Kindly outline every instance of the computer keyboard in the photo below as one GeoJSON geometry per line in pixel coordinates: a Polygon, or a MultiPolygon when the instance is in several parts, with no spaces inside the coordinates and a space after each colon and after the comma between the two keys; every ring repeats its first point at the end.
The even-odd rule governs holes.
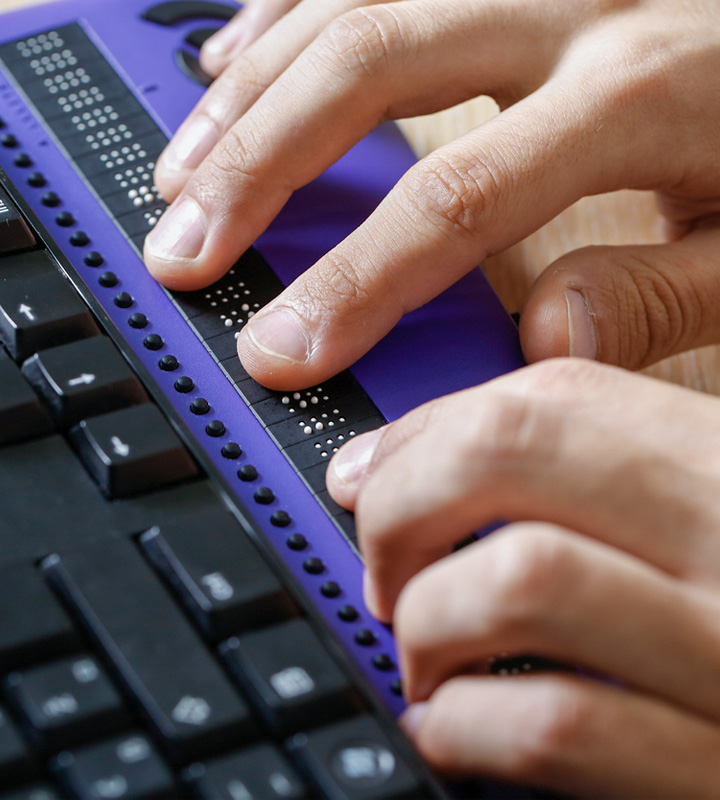
{"type": "Polygon", "coordinates": [[[361,222],[413,159],[396,128],[384,126],[294,199],[220,282],[196,293],[168,293],[151,279],[140,260],[142,241],[165,207],[151,181],[154,161],[206,82],[197,63],[197,47],[235,8],[220,3],[71,0],[2,17],[0,28],[0,800],[187,798],[230,800],[320,798],[526,797],[524,790],[505,791],[486,782],[451,788],[430,773],[393,721],[404,706],[392,632],[371,617],[362,603],[362,567],[352,515],[335,504],[324,486],[327,463],[344,441],[396,418],[424,400],[495,376],[522,364],[515,328],[480,274],[472,275],[404,322],[352,369],[308,390],[275,393],[252,380],[235,357],[235,333],[298,274],[361,222]],[[138,66],[137,47],[148,53],[147,64],[138,66]]]}

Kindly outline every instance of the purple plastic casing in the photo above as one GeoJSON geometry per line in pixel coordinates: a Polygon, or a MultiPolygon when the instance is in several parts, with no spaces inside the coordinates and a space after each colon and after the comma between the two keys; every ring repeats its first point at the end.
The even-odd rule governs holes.
{"type": "MultiPolygon", "coordinates": [[[[394,715],[403,709],[403,701],[389,687],[397,671],[380,671],[372,662],[377,653],[395,654],[391,632],[371,618],[362,602],[362,563],[205,348],[166,294],[147,273],[139,256],[63,154],[61,146],[35,116],[0,61],[0,115],[48,183],[41,189],[27,187],[27,173],[12,162],[17,151],[0,147],[0,165],[24,192],[24,197],[152,377],[219,476],[238,503],[239,512],[288,566],[316,609],[394,715]],[[90,248],[100,249],[121,283],[112,289],[98,285],[98,272],[82,262],[87,249],[69,244],[70,230],[57,226],[55,215],[68,208],[91,238],[90,248]],[[241,441],[245,459],[257,466],[262,483],[271,487],[277,497],[271,506],[256,506],[252,487],[236,479],[237,464],[221,457],[221,447],[228,440],[241,441]],[[158,358],[171,352],[180,360],[184,372],[193,376],[197,388],[187,396],[173,391],[174,376],[159,369],[158,358]],[[190,414],[190,402],[199,395],[211,402],[211,416],[223,420],[228,432],[218,440],[205,434],[206,419],[190,414]],[[142,332],[128,326],[130,311],[117,308],[112,298],[123,289],[137,298],[133,311],[142,311],[151,322],[142,332]],[[288,533],[303,531],[310,547],[299,554],[284,544],[288,533]],[[160,332],[165,343],[161,351],[148,351],[141,342],[149,332],[160,332]],[[359,618],[351,623],[338,620],[337,609],[348,602],[360,610],[359,618]],[[274,528],[269,517],[279,508],[289,511],[292,521],[286,529],[274,528]],[[314,554],[327,565],[322,576],[304,571],[303,561],[314,554]],[[340,597],[329,599],[319,593],[322,582],[334,579],[343,588],[340,597]],[[46,208],[41,202],[42,193],[52,189],[63,199],[60,208],[46,208]],[[360,647],[354,636],[362,627],[373,630],[376,644],[360,647]]],[[[483,382],[523,365],[516,329],[479,269],[474,271],[426,306],[406,316],[391,333],[351,369],[387,420],[392,421],[424,401],[483,382]]],[[[219,22],[194,18],[175,27],[165,27],[140,19],[151,0],[65,0],[0,16],[0,44],[71,23],[79,22],[163,131],[170,136],[200,97],[202,90],[177,69],[173,55],[191,29],[219,22]]],[[[312,184],[298,191],[255,245],[286,285],[358,226],[416,159],[395,125],[387,124],[375,130],[312,184]]]]}

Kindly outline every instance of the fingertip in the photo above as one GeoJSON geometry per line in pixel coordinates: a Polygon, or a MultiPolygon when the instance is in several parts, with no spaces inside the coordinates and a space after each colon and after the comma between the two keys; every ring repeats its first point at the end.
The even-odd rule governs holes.
{"type": "Polygon", "coordinates": [[[229,22],[206,40],[201,49],[199,58],[201,66],[211,77],[216,77],[225,69],[232,58],[242,47],[243,36],[245,28],[242,10],[229,22]]]}
{"type": "Polygon", "coordinates": [[[385,432],[385,426],[354,438],[341,447],[337,454],[331,459],[326,475],[326,482],[328,490],[335,501],[349,509],[354,510],[361,482],[366,475],[379,442],[385,432]]]}

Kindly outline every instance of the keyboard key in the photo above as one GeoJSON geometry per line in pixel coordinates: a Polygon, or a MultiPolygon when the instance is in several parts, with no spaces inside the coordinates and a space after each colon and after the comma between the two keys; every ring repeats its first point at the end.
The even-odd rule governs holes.
{"type": "Polygon", "coordinates": [[[0,673],[25,667],[43,659],[66,655],[79,648],[80,640],[68,617],[56,599],[45,585],[33,564],[28,562],[0,569],[0,673]]]}
{"type": "Polygon", "coordinates": [[[95,660],[86,655],[34,668],[25,672],[13,672],[6,678],[5,685],[9,700],[24,720],[37,743],[49,750],[73,747],[92,739],[117,732],[130,724],[130,717],[118,692],[95,660]]]}
{"type": "Polygon", "coordinates": [[[57,269],[47,254],[40,250],[0,260],[0,337],[12,356],[20,362],[41,349],[98,334],[98,329],[88,309],[72,286],[57,269]]]}
{"type": "Polygon", "coordinates": [[[136,733],[113,739],[74,752],[66,751],[59,753],[52,766],[74,797],[82,800],[178,800],[178,792],[172,774],[146,736],[136,733]]]}
{"type": "Polygon", "coordinates": [[[36,393],[32,389],[13,362],[8,359],[0,360],[0,444],[6,444],[28,438],[43,435],[53,430],[53,425],[47,412],[36,393]]]}
{"type": "Polygon", "coordinates": [[[184,773],[184,778],[192,787],[200,800],[292,800],[303,800],[309,796],[307,787],[287,760],[275,747],[269,744],[263,744],[211,762],[191,765],[184,773]]]}
{"type": "Polygon", "coordinates": [[[127,497],[150,491],[197,476],[197,468],[191,456],[160,410],[150,402],[137,405],[81,421],[70,433],[70,437],[82,460],[106,496],[113,498],[127,497]]]}
{"type": "Polygon", "coordinates": [[[28,777],[33,773],[33,763],[26,747],[17,730],[5,711],[0,707],[0,784],[28,777]]]}
{"type": "Polygon", "coordinates": [[[8,253],[12,253],[31,248],[35,246],[35,238],[20,212],[4,188],[0,184],[0,256],[8,253]]]}
{"type": "Polygon", "coordinates": [[[228,512],[220,511],[210,516],[191,516],[176,524],[153,528],[141,537],[141,545],[150,559],[176,591],[201,628],[211,640],[217,641],[252,628],[283,620],[297,613],[295,606],[287,592],[235,518],[228,512]]]}
{"type": "Polygon", "coordinates": [[[108,337],[98,336],[41,351],[25,362],[22,368],[23,373],[43,399],[53,417],[60,426],[68,427],[87,417],[99,415],[120,408],[146,401],[147,396],[141,384],[108,337]]]}
{"type": "Polygon", "coordinates": [[[58,792],[47,785],[41,785],[35,784],[35,785],[0,794],[0,800],[62,800],[58,792]]]}
{"type": "Polygon", "coordinates": [[[357,710],[359,703],[356,691],[307,621],[298,619],[231,639],[220,649],[231,669],[256,704],[268,724],[275,730],[283,734],[305,727],[318,725],[357,710]]]}
{"type": "Polygon", "coordinates": [[[231,742],[249,741],[255,734],[255,726],[247,705],[234,689],[219,665],[131,542],[121,539],[89,547],[62,557],[51,556],[42,563],[47,575],[109,660],[127,692],[134,698],[174,756],[180,759],[203,757],[231,742]]]}
{"type": "Polygon", "coordinates": [[[360,716],[313,732],[297,734],[289,742],[291,753],[329,800],[417,800],[428,796],[426,791],[390,742],[378,723],[369,716],[360,716]]]}

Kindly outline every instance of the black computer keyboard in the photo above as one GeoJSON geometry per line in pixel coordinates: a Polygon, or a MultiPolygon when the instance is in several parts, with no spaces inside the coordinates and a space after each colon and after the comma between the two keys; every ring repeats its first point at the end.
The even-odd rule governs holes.
{"type": "MultiPolygon", "coordinates": [[[[141,365],[124,343],[6,176],[0,176],[0,673],[0,799],[21,800],[140,798],[202,798],[206,800],[295,800],[301,798],[416,798],[445,796],[339,644],[328,633],[287,568],[252,533],[217,481],[204,470],[181,423],[169,413],[141,365]]],[[[133,321],[130,297],[118,290],[114,303],[128,306],[129,324],[143,326],[142,314],[133,321]]],[[[319,576],[319,591],[328,598],[340,594],[338,585],[319,576]]],[[[304,535],[295,531],[286,546],[300,552],[307,546],[304,535]]],[[[178,371],[173,355],[162,352],[160,370],[178,371]]],[[[273,503],[272,490],[259,486],[255,503],[273,503]]],[[[353,622],[358,610],[341,604],[337,612],[353,622]]],[[[323,563],[310,557],[304,571],[322,573],[323,563]]],[[[229,441],[225,457],[237,458],[241,446],[229,441]]],[[[151,351],[157,343],[150,332],[143,345],[151,351]]],[[[114,276],[97,267],[110,289],[114,276]]],[[[192,296],[184,301],[191,317],[192,296]]],[[[374,635],[361,628],[356,637],[374,635]]]]}

